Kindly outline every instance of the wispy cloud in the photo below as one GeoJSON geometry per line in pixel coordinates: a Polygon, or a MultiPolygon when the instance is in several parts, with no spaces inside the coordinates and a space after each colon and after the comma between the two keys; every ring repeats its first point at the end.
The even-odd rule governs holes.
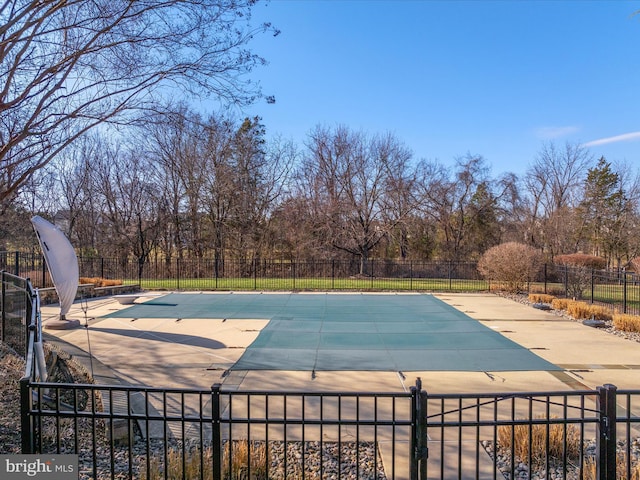
{"type": "Polygon", "coordinates": [[[582,146],[590,147],[620,142],[629,141],[640,140],[640,131],[636,131],[638,132],[633,132],[610,137],[603,138],[587,142],[582,146]]]}
{"type": "Polygon", "coordinates": [[[541,127],[537,128],[535,132],[538,137],[542,139],[547,140],[554,139],[570,135],[579,131],[579,127],[575,126],[563,126],[557,127],[550,126],[546,127],[541,127]]]}

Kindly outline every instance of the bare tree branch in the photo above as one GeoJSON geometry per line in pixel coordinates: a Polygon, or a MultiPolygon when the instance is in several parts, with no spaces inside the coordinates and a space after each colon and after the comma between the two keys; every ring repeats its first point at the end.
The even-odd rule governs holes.
{"type": "Polygon", "coordinates": [[[29,1],[3,2],[0,6],[0,205],[6,206],[33,173],[47,164],[80,135],[104,123],[130,123],[142,112],[153,109],[164,97],[188,94],[194,96],[212,96],[241,104],[251,103],[260,96],[259,88],[242,77],[265,60],[245,49],[254,34],[270,29],[269,25],[253,27],[249,21],[253,0],[50,0],[29,1]]]}

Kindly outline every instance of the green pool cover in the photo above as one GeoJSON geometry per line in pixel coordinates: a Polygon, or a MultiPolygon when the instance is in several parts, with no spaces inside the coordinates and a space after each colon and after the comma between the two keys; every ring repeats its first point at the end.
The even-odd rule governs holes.
{"type": "Polygon", "coordinates": [[[109,317],[134,318],[193,318],[270,319],[268,323],[231,370],[370,371],[537,371],[561,370],[554,365],[431,295],[413,294],[318,294],[293,293],[263,294],[182,294],[171,294],[112,313],[109,317]]]}

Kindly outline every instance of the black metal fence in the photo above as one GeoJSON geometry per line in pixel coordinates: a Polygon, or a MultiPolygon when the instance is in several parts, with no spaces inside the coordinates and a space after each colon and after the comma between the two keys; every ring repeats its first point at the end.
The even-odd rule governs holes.
{"type": "MultiPolygon", "coordinates": [[[[182,290],[355,290],[437,291],[444,292],[467,291],[484,291],[500,287],[481,278],[475,262],[433,262],[374,260],[367,261],[362,274],[359,261],[326,260],[290,261],[262,260],[238,260],[216,261],[209,259],[195,259],[149,260],[139,269],[138,263],[127,259],[115,259],[79,257],[80,277],[97,277],[121,281],[125,284],[135,284],[147,289],[182,290]]],[[[640,314],[640,279],[637,274],[620,271],[606,271],[545,264],[538,277],[528,286],[531,291],[543,292],[604,305],[622,313],[640,314]]],[[[0,252],[0,269],[31,280],[33,285],[40,288],[52,286],[42,255],[16,252],[0,252]]]]}
{"type": "MultiPolygon", "coordinates": [[[[125,283],[135,283],[147,288],[212,290],[219,289],[324,290],[385,290],[441,290],[445,291],[466,290],[487,290],[490,284],[483,280],[473,262],[418,262],[369,259],[362,268],[359,260],[319,260],[291,261],[250,259],[244,260],[182,259],[155,259],[145,262],[142,266],[130,259],[78,257],[80,276],[119,280],[125,283]]],[[[0,268],[29,279],[38,287],[51,287],[52,283],[41,255],[21,252],[0,252],[0,268]]]]}
{"type": "Polygon", "coordinates": [[[640,391],[617,391],[611,384],[592,391],[475,394],[471,395],[430,395],[418,384],[407,393],[385,393],[237,391],[224,390],[217,384],[207,391],[24,382],[22,388],[26,406],[25,453],[78,453],[81,478],[196,478],[219,479],[244,478],[267,479],[313,478],[417,479],[560,478],[601,479],[638,478],[638,456],[640,391]]]}
{"type": "Polygon", "coordinates": [[[544,291],[557,295],[578,300],[582,300],[594,304],[599,304],[610,308],[618,312],[639,315],[640,313],[640,277],[635,273],[616,271],[598,270],[587,268],[553,265],[545,265],[539,281],[544,282],[544,291]]]}
{"type": "MultiPolygon", "coordinates": [[[[357,478],[382,479],[473,478],[576,478],[609,480],[638,478],[640,443],[640,390],[620,391],[608,384],[595,390],[554,392],[470,394],[428,394],[419,381],[409,392],[374,393],[352,392],[250,391],[226,390],[218,384],[206,391],[145,387],[39,382],[36,373],[34,346],[38,338],[37,294],[25,283],[32,307],[21,310],[21,321],[27,333],[25,375],[21,381],[22,452],[78,454],[81,478],[212,478],[357,478]]],[[[9,306],[11,291],[2,289],[2,307],[9,306]]]]}
{"type": "Polygon", "coordinates": [[[28,328],[32,315],[37,314],[37,308],[34,308],[34,303],[37,298],[33,289],[29,281],[6,272],[0,272],[1,278],[0,307],[0,340],[11,348],[17,353],[25,359],[27,352],[28,328]]]}

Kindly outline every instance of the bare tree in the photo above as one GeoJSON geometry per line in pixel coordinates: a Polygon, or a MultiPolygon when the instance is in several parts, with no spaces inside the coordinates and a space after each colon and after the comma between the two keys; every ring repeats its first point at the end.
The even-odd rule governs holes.
{"type": "Polygon", "coordinates": [[[138,265],[138,275],[142,275],[142,269],[150,253],[156,245],[165,220],[159,213],[160,202],[157,186],[150,181],[154,177],[148,174],[153,167],[147,160],[142,152],[120,152],[112,149],[110,156],[101,158],[94,169],[97,190],[102,199],[104,215],[100,226],[103,237],[110,240],[115,247],[112,253],[125,260],[130,254],[136,258],[138,265]]]}
{"type": "Polygon", "coordinates": [[[178,91],[196,95],[211,95],[242,104],[256,100],[260,89],[241,77],[264,60],[245,49],[254,33],[268,29],[269,25],[251,27],[250,14],[254,0],[17,0],[0,3],[0,209],[6,208],[32,174],[42,168],[83,133],[106,122],[122,124],[132,122],[141,111],[154,110],[162,97],[173,96],[178,91]]]}
{"type": "Polygon", "coordinates": [[[500,236],[498,219],[501,199],[512,192],[511,177],[506,177],[500,181],[495,181],[490,178],[487,163],[483,157],[469,154],[457,159],[455,170],[451,170],[436,162],[422,161],[420,167],[420,181],[418,182],[421,200],[421,211],[437,225],[440,238],[438,248],[442,259],[458,261],[481,252],[486,248],[498,242],[500,236]]]}
{"type": "Polygon", "coordinates": [[[63,228],[75,247],[84,255],[94,255],[98,246],[97,226],[100,220],[101,210],[102,205],[98,200],[92,178],[92,169],[98,158],[109,149],[104,137],[95,132],[80,138],[52,162],[51,168],[43,169],[39,172],[51,170],[55,172],[57,184],[55,188],[57,195],[53,195],[56,200],[54,213],[62,217],[63,225],[57,223],[59,227],[63,228]]]}
{"type": "Polygon", "coordinates": [[[154,163],[157,183],[162,188],[164,208],[170,219],[167,232],[172,234],[165,242],[165,252],[167,259],[171,258],[173,248],[180,257],[184,252],[199,259],[204,256],[206,248],[203,227],[203,203],[205,199],[205,188],[208,173],[205,159],[206,153],[206,127],[201,116],[181,107],[177,111],[159,116],[153,124],[152,133],[148,139],[150,156],[154,163]]]}
{"type": "Polygon", "coordinates": [[[566,143],[562,149],[551,142],[543,145],[533,164],[527,171],[524,178],[524,186],[529,200],[528,235],[531,244],[544,250],[552,256],[565,251],[576,251],[576,246],[579,242],[580,225],[575,222],[573,210],[578,204],[582,195],[582,181],[593,160],[588,150],[580,145],[566,143]],[[565,234],[574,232],[568,236],[565,234]]]}
{"type": "Polygon", "coordinates": [[[393,217],[383,215],[384,208],[394,203],[395,189],[410,183],[408,171],[408,162],[412,154],[400,141],[390,134],[369,137],[363,133],[350,131],[347,127],[337,127],[334,131],[318,126],[310,135],[308,156],[303,160],[301,171],[302,188],[320,223],[325,236],[335,248],[360,258],[360,273],[364,275],[366,263],[371,252],[386,235],[411,212],[404,207],[397,208],[393,217]]]}

